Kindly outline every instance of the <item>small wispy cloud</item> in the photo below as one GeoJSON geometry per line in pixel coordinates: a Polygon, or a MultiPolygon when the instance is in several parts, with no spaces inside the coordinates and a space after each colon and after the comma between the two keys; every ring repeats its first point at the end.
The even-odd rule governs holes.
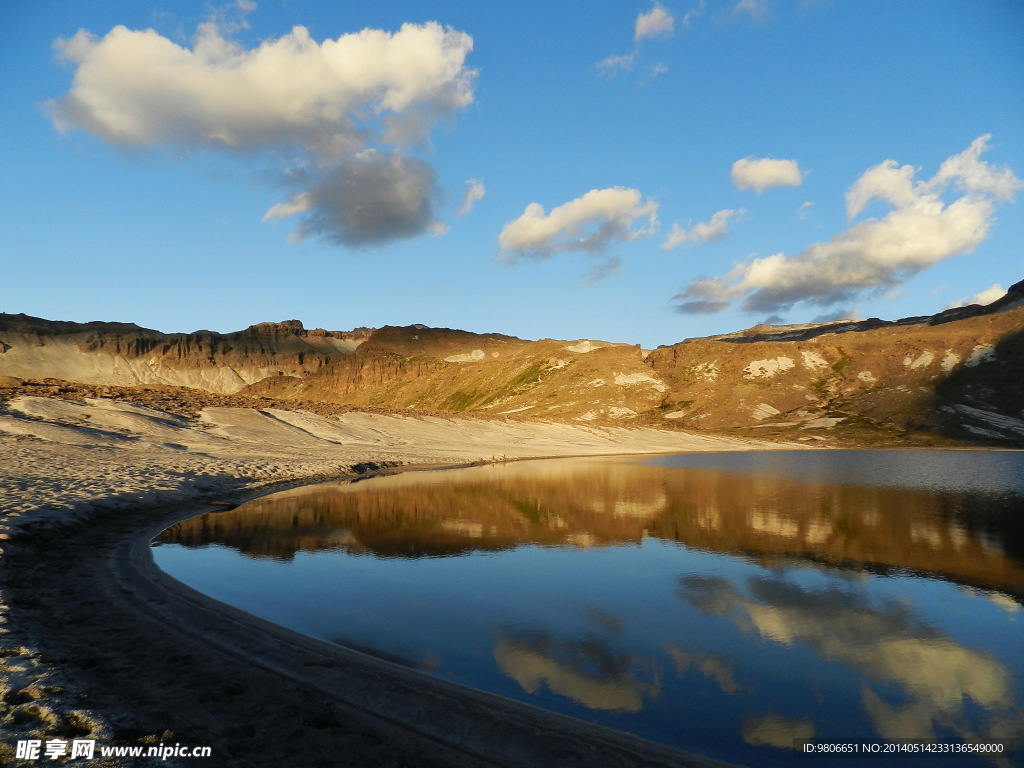
{"type": "Polygon", "coordinates": [[[695,225],[687,231],[674,222],[671,230],[666,239],[660,246],[662,250],[668,251],[682,245],[696,245],[724,240],[730,233],[728,226],[729,219],[746,213],[745,209],[734,210],[730,209],[724,209],[715,213],[708,222],[702,222],[695,225]]]}
{"type": "Polygon", "coordinates": [[[853,308],[844,308],[829,312],[820,314],[812,318],[811,322],[818,323],[824,323],[847,320],[855,322],[863,319],[861,313],[857,310],[853,308]]]}
{"type": "Polygon", "coordinates": [[[767,158],[756,159],[751,157],[747,157],[736,161],[732,166],[731,177],[738,190],[752,189],[758,194],[769,188],[781,186],[800,186],[803,180],[803,175],[796,160],[782,160],[767,158]]]}
{"type": "Polygon", "coordinates": [[[588,286],[612,276],[620,271],[622,267],[622,259],[618,257],[611,257],[591,267],[587,272],[580,284],[580,288],[588,286]]]}
{"type": "Polygon", "coordinates": [[[622,55],[613,55],[606,58],[596,64],[599,73],[607,77],[614,77],[620,73],[632,71],[635,65],[638,53],[635,51],[631,53],[622,55]]]}
{"type": "Polygon", "coordinates": [[[690,27],[691,24],[702,15],[706,7],[706,0],[701,0],[698,6],[692,9],[685,14],[680,21],[680,26],[685,29],[690,27]]]}
{"type": "MultiPolygon", "coordinates": [[[[654,2],[649,11],[639,13],[635,20],[633,39],[638,47],[630,53],[618,55],[611,55],[598,62],[595,66],[599,74],[608,78],[613,78],[623,73],[631,72],[637,67],[639,55],[639,44],[646,40],[671,37],[674,32],[675,18],[660,2],[654,2]]],[[[659,76],[668,72],[668,66],[663,61],[644,67],[639,81],[641,85],[659,76]]],[[[700,8],[690,12],[684,20],[684,26],[689,24],[699,13],[703,6],[703,0],[700,8]]]]}
{"type": "Polygon", "coordinates": [[[978,293],[971,297],[960,299],[951,303],[944,308],[947,309],[958,308],[971,305],[977,305],[986,306],[996,301],[1006,295],[1007,291],[1000,284],[995,284],[990,287],[978,293]]]}
{"type": "Polygon", "coordinates": [[[659,37],[668,37],[672,35],[674,30],[674,18],[660,3],[656,2],[649,11],[639,14],[635,22],[634,39],[637,42],[647,39],[659,37]]]}
{"type": "Polygon", "coordinates": [[[503,261],[510,263],[523,258],[547,258],[558,252],[571,251],[599,252],[615,242],[623,242],[654,234],[657,224],[657,203],[648,199],[644,201],[639,190],[620,187],[591,190],[577,198],[554,208],[548,214],[539,203],[530,203],[521,216],[505,225],[498,238],[503,261]],[[634,224],[639,222],[641,226],[634,229],[634,224]]]}
{"type": "Polygon", "coordinates": [[[461,204],[456,213],[457,216],[462,216],[471,212],[476,202],[483,198],[486,193],[486,189],[482,181],[475,179],[470,179],[466,181],[467,189],[465,193],[461,204]]]}
{"type": "Polygon", "coordinates": [[[739,0],[733,8],[733,13],[738,16],[745,15],[755,22],[760,22],[765,20],[770,13],[770,8],[768,0],[739,0]]]}

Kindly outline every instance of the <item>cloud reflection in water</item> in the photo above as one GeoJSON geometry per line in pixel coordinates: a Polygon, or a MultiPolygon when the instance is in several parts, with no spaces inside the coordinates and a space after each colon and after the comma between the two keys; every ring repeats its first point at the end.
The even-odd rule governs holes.
{"type": "Polygon", "coordinates": [[[1018,706],[1011,692],[1012,676],[1008,669],[989,654],[965,647],[924,621],[915,611],[911,601],[872,600],[855,584],[834,585],[821,589],[806,588],[787,579],[785,574],[746,578],[744,589],[731,580],[713,576],[691,575],[679,578],[678,596],[706,615],[729,618],[746,633],[753,633],[769,643],[810,647],[821,660],[841,663],[863,676],[861,705],[881,738],[937,738],[936,729],[950,730],[963,738],[1004,737],[1019,736],[1022,732],[1018,706]],[[972,727],[968,701],[984,712],[979,727],[972,727]]]}
{"type": "Polygon", "coordinates": [[[618,712],[638,712],[644,707],[644,696],[657,698],[662,690],[656,660],[615,651],[605,639],[561,640],[544,631],[515,631],[503,626],[498,630],[494,648],[494,657],[501,672],[515,680],[527,693],[536,694],[545,684],[551,692],[568,698],[588,708],[618,712]]]}

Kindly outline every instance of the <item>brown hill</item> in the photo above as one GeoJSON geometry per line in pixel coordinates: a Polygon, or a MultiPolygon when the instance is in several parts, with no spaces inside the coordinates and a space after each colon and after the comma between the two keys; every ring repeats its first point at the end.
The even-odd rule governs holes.
{"type": "MultiPolygon", "coordinates": [[[[910,323],[841,327],[830,331],[796,334],[782,341],[779,333],[713,340],[693,340],[654,351],[647,362],[670,386],[665,415],[685,426],[716,429],[739,426],[754,427],[769,433],[779,427],[878,426],[902,430],[937,431],[957,438],[1022,441],[1024,430],[1024,307],[1006,303],[988,313],[952,319],[946,313],[910,323]]],[[[1024,301],[1024,285],[1017,285],[1017,293],[1024,301]]]]}
{"type": "Polygon", "coordinates": [[[971,306],[924,317],[793,326],[761,326],[731,334],[680,342],[645,354],[638,346],[592,341],[524,340],[509,336],[414,326],[346,331],[305,330],[299,321],[260,324],[236,333],[164,334],[129,324],[52,322],[22,315],[0,315],[0,376],[61,379],[103,385],[164,384],[285,401],[442,412],[476,412],[514,418],[710,430],[741,430],[757,436],[829,442],[849,438],[894,442],[928,440],[931,436],[1003,444],[1024,444],[1024,281],[1012,287],[1005,298],[987,307],[971,306]]]}
{"type": "Polygon", "coordinates": [[[494,334],[480,335],[457,331],[410,326],[403,328],[384,328],[374,332],[353,354],[337,359],[303,379],[268,379],[244,389],[246,394],[292,399],[315,399],[356,405],[450,411],[484,411],[495,414],[546,419],[589,421],[619,421],[639,418],[640,414],[658,407],[666,387],[653,377],[638,346],[586,341],[573,342],[546,340],[532,342],[494,334]]]}

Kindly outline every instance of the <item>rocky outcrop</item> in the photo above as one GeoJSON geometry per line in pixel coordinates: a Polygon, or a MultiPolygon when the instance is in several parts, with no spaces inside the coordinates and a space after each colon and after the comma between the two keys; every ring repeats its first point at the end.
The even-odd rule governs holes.
{"type": "Polygon", "coordinates": [[[28,378],[54,378],[100,385],[127,385],[160,384],[189,387],[217,393],[232,393],[269,376],[305,376],[353,350],[370,334],[367,328],[349,332],[307,331],[298,320],[257,324],[237,333],[223,334],[204,330],[186,334],[167,334],[126,323],[91,322],[82,324],[50,321],[24,315],[0,314],[0,374],[28,378]]]}

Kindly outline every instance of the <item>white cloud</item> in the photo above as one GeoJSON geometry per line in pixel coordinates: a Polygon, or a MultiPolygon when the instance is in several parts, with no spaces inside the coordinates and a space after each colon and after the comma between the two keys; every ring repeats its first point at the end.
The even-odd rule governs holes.
{"type": "Polygon", "coordinates": [[[303,192],[292,197],[286,202],[276,204],[266,211],[263,220],[268,221],[286,218],[295,214],[307,211],[313,206],[312,196],[307,192],[303,192]]]}
{"type": "Polygon", "coordinates": [[[741,215],[746,213],[745,209],[734,210],[730,209],[724,209],[715,213],[708,222],[702,222],[694,225],[688,232],[674,223],[668,236],[661,246],[661,250],[671,250],[681,245],[695,245],[723,240],[729,235],[728,222],[731,217],[741,215]]]}
{"type": "Polygon", "coordinates": [[[749,157],[737,161],[733,164],[731,174],[732,180],[739,190],[753,189],[758,194],[771,187],[784,186],[800,186],[804,178],[796,160],[780,160],[768,158],[757,159],[749,157]]]}
{"type": "Polygon", "coordinates": [[[483,183],[477,179],[470,179],[465,182],[468,188],[465,193],[461,204],[455,215],[461,216],[471,212],[476,202],[483,198],[486,193],[486,189],[483,183]]]}
{"type": "Polygon", "coordinates": [[[1006,295],[1007,291],[1000,284],[995,284],[990,287],[980,292],[969,298],[964,299],[960,299],[948,305],[945,309],[957,308],[977,304],[977,305],[986,306],[996,301],[1006,295]]]}
{"type": "Polygon", "coordinates": [[[781,253],[739,264],[725,276],[696,280],[675,297],[680,312],[715,312],[742,298],[742,308],[751,311],[779,311],[801,302],[825,306],[848,301],[865,292],[889,288],[951,256],[969,253],[987,238],[994,214],[994,199],[1007,200],[1022,184],[1008,169],[993,168],[978,158],[988,137],[982,137],[965,152],[948,159],[929,182],[915,182],[913,171],[890,160],[866,171],[847,192],[848,211],[855,216],[875,197],[888,202],[893,209],[881,219],[868,219],[856,223],[827,242],[816,242],[791,258],[781,253]],[[940,196],[954,186],[965,193],[947,204],[940,196]]]}
{"type": "Polygon", "coordinates": [[[634,52],[624,55],[612,55],[597,63],[597,67],[601,74],[612,78],[621,72],[631,72],[635,65],[638,52],[634,52]]]}
{"type": "Polygon", "coordinates": [[[992,134],[986,134],[974,140],[964,152],[949,158],[942,163],[938,172],[931,182],[931,186],[941,186],[951,181],[961,190],[968,193],[988,194],[1000,201],[1011,201],[1015,193],[1024,187],[1024,183],[1007,168],[996,168],[980,160],[980,155],[989,149],[988,143],[992,134]]]}
{"type": "Polygon", "coordinates": [[[980,160],[980,155],[989,149],[988,142],[992,135],[986,134],[974,140],[966,150],[945,160],[934,177],[928,181],[915,181],[916,169],[911,165],[898,166],[894,160],[887,160],[864,173],[846,194],[847,214],[851,218],[861,213],[868,203],[874,199],[880,199],[898,208],[911,205],[920,198],[939,193],[950,184],[970,195],[990,196],[999,201],[1009,201],[1024,185],[1008,168],[996,168],[980,160]]]}
{"type": "Polygon", "coordinates": [[[249,51],[222,37],[214,23],[202,24],[192,49],[184,48],[151,30],[135,31],[118,25],[100,40],[83,30],[56,45],[61,55],[78,66],[70,93],[49,104],[57,128],[81,127],[113,143],[139,146],[172,143],[250,148],[288,142],[325,155],[363,145],[362,131],[373,128],[373,118],[398,117],[411,112],[453,112],[471,103],[473,72],[463,65],[473,45],[470,36],[431,22],[421,26],[406,24],[396,33],[367,29],[317,44],[303,26],[249,51]],[[359,117],[367,109],[373,117],[359,117]]]}
{"type": "MultiPolygon", "coordinates": [[[[376,231],[383,240],[416,235],[404,214],[391,230],[372,212],[364,225],[354,221],[360,211],[319,210],[328,201],[323,194],[347,174],[346,188],[408,193],[405,184],[364,185],[367,163],[356,158],[372,146],[391,159],[375,161],[376,171],[416,168],[414,174],[422,181],[425,162],[400,157],[408,143],[425,138],[434,124],[472,103],[475,72],[464,63],[474,44],[470,35],[433,23],[404,25],[396,32],[368,29],[316,43],[303,26],[248,50],[224,35],[236,26],[208,22],[201,25],[190,49],[151,30],[131,30],[119,25],[100,39],[81,29],[72,39],[56,41],[58,53],[77,67],[70,92],[46,105],[57,129],[81,128],[112,144],[134,146],[178,146],[259,153],[276,147],[300,148],[312,159],[302,176],[310,187],[268,210],[265,218],[274,219],[298,213],[307,214],[298,234],[319,231],[330,237],[329,221],[346,222],[356,228],[335,233],[343,243],[354,233],[376,231]]],[[[409,200],[388,200],[385,211],[405,211],[409,200]]],[[[367,205],[344,194],[347,203],[367,212],[367,205]]],[[[243,12],[252,10],[252,2],[237,5],[243,12]]]]}
{"type": "Polygon", "coordinates": [[[798,209],[797,215],[800,220],[806,220],[810,214],[810,209],[813,207],[814,203],[810,201],[806,201],[802,203],[798,209]]]}
{"type": "Polygon", "coordinates": [[[619,187],[591,190],[578,198],[552,209],[549,215],[539,203],[530,203],[521,216],[503,227],[498,240],[507,262],[521,256],[548,257],[559,251],[599,251],[616,241],[626,241],[653,234],[657,224],[656,212],[659,205],[651,200],[642,201],[640,191],[619,187]],[[634,222],[647,219],[639,229],[633,229],[634,222]]]}
{"type": "Polygon", "coordinates": [[[846,193],[847,217],[852,218],[860,214],[871,199],[880,199],[897,208],[911,206],[917,200],[921,190],[921,185],[915,190],[914,179],[917,170],[908,164],[899,168],[894,160],[887,160],[865,172],[846,193]]]}
{"type": "Polygon", "coordinates": [[[706,0],[702,0],[697,7],[687,12],[680,21],[680,24],[684,29],[689,27],[695,20],[701,16],[706,7],[706,0]]]}
{"type": "MultiPolygon", "coordinates": [[[[655,2],[649,11],[638,14],[635,23],[634,40],[637,44],[646,39],[672,36],[674,29],[674,18],[659,2],[655,2]]],[[[627,54],[611,55],[595,64],[599,74],[612,79],[620,74],[633,71],[637,64],[639,51],[635,50],[627,54]]],[[[668,66],[663,61],[645,67],[643,77],[639,80],[642,84],[668,71],[668,66]]],[[[684,26],[689,24],[690,20],[700,14],[700,10],[692,11],[684,20],[684,26]]]]}
{"type": "Polygon", "coordinates": [[[645,13],[638,14],[635,24],[634,40],[638,42],[645,39],[657,37],[665,37],[673,35],[674,18],[660,3],[655,2],[651,9],[645,13]]]}

